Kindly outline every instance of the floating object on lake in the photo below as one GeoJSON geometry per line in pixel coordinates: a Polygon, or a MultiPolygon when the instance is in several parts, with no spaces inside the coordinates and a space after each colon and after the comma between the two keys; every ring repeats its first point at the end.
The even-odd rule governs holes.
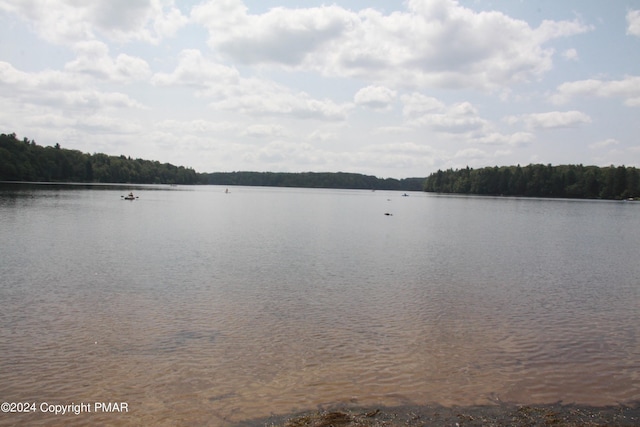
{"type": "Polygon", "coordinates": [[[134,200],[138,198],[138,196],[134,196],[132,192],[131,192],[126,196],[120,196],[125,200],[134,200]]]}
{"type": "Polygon", "coordinates": [[[226,189],[225,190],[225,194],[226,194],[230,193],[228,188],[226,189]]]}
{"type": "Polygon", "coordinates": [[[385,216],[392,216],[392,214],[388,212],[384,213],[385,216]]]}

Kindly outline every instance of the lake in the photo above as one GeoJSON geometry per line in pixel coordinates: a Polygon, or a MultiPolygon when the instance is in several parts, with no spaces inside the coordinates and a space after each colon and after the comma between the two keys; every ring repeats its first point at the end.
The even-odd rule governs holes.
{"type": "Polygon", "coordinates": [[[4,402],[36,402],[34,412],[0,414],[0,425],[23,423],[79,425],[102,423],[113,425],[230,425],[254,418],[339,404],[361,406],[417,404],[472,405],[508,402],[532,404],[557,402],[605,405],[640,401],[640,202],[627,202],[454,196],[380,191],[243,187],[198,186],[105,186],[0,184],[0,398],[4,402]],[[51,413],[53,405],[86,404],[79,415],[51,413]],[[94,402],[125,402],[127,411],[95,411],[94,402]],[[132,202],[121,199],[131,191],[140,197],[132,202]]]}

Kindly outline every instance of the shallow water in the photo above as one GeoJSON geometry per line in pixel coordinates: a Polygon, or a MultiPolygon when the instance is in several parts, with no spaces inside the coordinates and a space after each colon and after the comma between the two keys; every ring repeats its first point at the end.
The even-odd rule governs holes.
{"type": "Polygon", "coordinates": [[[467,405],[502,401],[526,403],[572,402],[599,406],[640,400],[640,240],[640,203],[440,196],[412,192],[408,198],[396,192],[234,187],[181,187],[144,186],[132,188],[140,198],[132,202],[120,200],[131,188],[107,186],[5,185],[0,187],[0,376],[0,399],[10,402],[69,403],[127,402],[129,412],[54,415],[49,413],[0,414],[0,425],[28,423],[83,425],[88,422],[118,425],[223,425],[272,414],[303,410],[331,404],[378,405],[426,404],[467,405]]]}

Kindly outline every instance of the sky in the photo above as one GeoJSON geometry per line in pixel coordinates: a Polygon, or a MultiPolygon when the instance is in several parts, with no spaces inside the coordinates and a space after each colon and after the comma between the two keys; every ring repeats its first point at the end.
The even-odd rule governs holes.
{"type": "Polygon", "coordinates": [[[538,163],[640,166],[640,0],[406,0],[338,0],[331,2],[308,0],[0,0],[0,131],[35,140],[40,146],[56,145],[89,153],[123,155],[190,167],[199,172],[263,171],[282,172],[356,172],[386,178],[423,177],[440,169],[538,163]]]}

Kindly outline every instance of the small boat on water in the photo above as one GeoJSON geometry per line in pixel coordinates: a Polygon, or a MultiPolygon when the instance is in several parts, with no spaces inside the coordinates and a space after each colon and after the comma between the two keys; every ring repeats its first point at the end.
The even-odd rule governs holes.
{"type": "Polygon", "coordinates": [[[126,196],[120,196],[125,200],[134,200],[138,198],[138,196],[134,196],[132,192],[131,192],[126,196]]]}

